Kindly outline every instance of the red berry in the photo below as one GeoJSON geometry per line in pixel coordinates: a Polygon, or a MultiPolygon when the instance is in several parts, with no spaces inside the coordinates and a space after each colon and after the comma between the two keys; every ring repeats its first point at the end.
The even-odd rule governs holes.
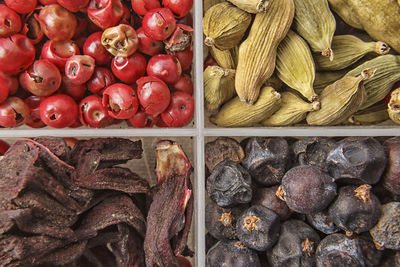
{"type": "Polygon", "coordinates": [[[153,56],[159,53],[163,50],[163,43],[162,41],[154,40],[148,37],[144,32],[144,31],[142,27],[136,30],[136,31],[139,41],[139,45],[138,50],[142,53],[148,55],[153,56]]]}
{"type": "Polygon", "coordinates": [[[61,94],[57,94],[48,97],[43,100],[40,104],[40,117],[43,122],[47,125],[51,127],[58,128],[62,128],[71,126],[78,118],[78,107],[75,101],[69,96],[61,94]]]}
{"type": "Polygon", "coordinates": [[[35,8],[37,4],[37,0],[5,0],[5,2],[7,5],[9,7],[17,12],[17,13],[22,14],[28,13],[33,11],[35,8]]]}
{"type": "Polygon", "coordinates": [[[22,27],[22,25],[20,17],[15,11],[3,4],[0,4],[0,37],[8,37],[20,31],[22,27]]]}
{"type": "Polygon", "coordinates": [[[53,5],[44,6],[41,10],[38,17],[35,15],[37,20],[38,20],[44,33],[50,40],[59,41],[70,40],[74,36],[78,21],[75,15],[66,9],[61,6],[57,4],[51,4],[53,5]]]}
{"type": "Polygon", "coordinates": [[[104,89],[111,85],[115,83],[116,80],[112,72],[107,68],[100,67],[96,67],[94,72],[91,78],[86,84],[88,90],[94,94],[97,94],[102,95],[104,89]]]}
{"type": "Polygon", "coordinates": [[[189,13],[192,8],[193,4],[193,0],[163,0],[162,3],[164,7],[168,8],[179,18],[181,18],[185,16],[189,13]]]}
{"type": "Polygon", "coordinates": [[[102,32],[96,32],[87,37],[87,38],[84,44],[83,49],[83,53],[90,56],[94,58],[96,62],[96,65],[106,65],[111,62],[112,58],[112,56],[104,47],[101,43],[101,40],[102,32]]]}
{"type": "Polygon", "coordinates": [[[0,103],[3,103],[7,98],[9,94],[9,86],[6,80],[0,77],[0,103]]]}
{"type": "Polygon", "coordinates": [[[70,40],[63,41],[57,42],[50,40],[43,45],[41,53],[41,58],[50,60],[54,64],[56,65],[61,72],[65,72],[65,65],[68,59],[69,58],[74,55],[79,55],[80,51],[78,45],[74,41],[70,40]]]}
{"type": "Polygon", "coordinates": [[[175,30],[169,39],[164,41],[166,51],[171,54],[172,53],[182,51],[186,49],[188,47],[192,45],[192,37],[194,30],[189,26],[181,24],[177,24],[175,30]]]}
{"type": "Polygon", "coordinates": [[[174,92],[171,96],[171,100],[170,104],[166,110],[162,114],[161,112],[161,117],[165,124],[171,127],[182,127],[188,124],[192,120],[194,112],[194,101],[192,97],[188,94],[181,92],[174,92]]]}
{"type": "Polygon", "coordinates": [[[16,34],[8,38],[0,38],[0,71],[1,71],[7,74],[16,74],[24,70],[30,66],[33,62],[35,58],[35,48],[27,37],[20,34],[16,34]]]}
{"type": "Polygon", "coordinates": [[[74,55],[67,60],[65,67],[65,73],[66,77],[68,77],[73,84],[78,85],[86,83],[91,77],[94,71],[95,67],[95,61],[91,56],[83,55],[74,55]]]}
{"type": "Polygon", "coordinates": [[[140,53],[137,52],[128,57],[114,57],[111,64],[111,69],[114,75],[119,79],[124,82],[129,84],[134,83],[138,79],[144,75],[146,71],[146,65],[147,63],[145,57],[140,53]]]}
{"type": "Polygon", "coordinates": [[[77,12],[79,11],[88,5],[89,1],[90,0],[57,0],[57,3],[68,10],[72,12],[77,12]]]}
{"type": "Polygon", "coordinates": [[[149,61],[147,67],[147,73],[149,76],[153,76],[162,80],[168,84],[174,84],[180,79],[182,72],[181,65],[179,61],[175,56],[169,55],[160,54],[152,57],[149,61]]]}
{"type": "Polygon", "coordinates": [[[189,70],[192,64],[193,58],[193,53],[192,46],[190,46],[185,49],[185,50],[177,52],[169,53],[172,55],[176,56],[178,59],[181,65],[182,70],[184,71],[189,70]]]}
{"type": "Polygon", "coordinates": [[[174,31],[176,26],[176,22],[173,13],[169,9],[165,8],[158,8],[150,11],[146,13],[143,19],[142,24],[143,29],[146,35],[152,39],[157,40],[164,40],[168,38],[174,31]]]}
{"type": "Polygon", "coordinates": [[[8,143],[3,140],[0,139],[0,155],[4,155],[7,151],[10,146],[8,143]]]}
{"type": "Polygon", "coordinates": [[[143,16],[149,11],[161,7],[159,0],[133,0],[131,1],[132,5],[132,8],[138,15],[143,16]]]}
{"type": "Polygon", "coordinates": [[[0,105],[0,126],[5,127],[15,127],[23,124],[25,120],[26,116],[27,118],[29,114],[30,113],[29,108],[24,102],[23,100],[17,97],[9,97],[1,104],[0,105]]]}
{"type": "Polygon", "coordinates": [[[163,81],[159,79],[154,77],[149,76],[140,78],[137,82],[138,87],[137,88],[137,92],[139,101],[141,105],[144,109],[146,113],[151,115],[156,116],[163,112],[168,106],[170,101],[170,91],[167,85],[163,81]]]}
{"type": "Polygon", "coordinates": [[[25,125],[26,125],[33,128],[41,128],[45,126],[46,126],[40,117],[40,104],[43,99],[45,99],[45,97],[36,96],[32,95],[25,99],[24,100],[25,104],[28,106],[30,111],[28,116],[25,119],[25,125]]]}
{"type": "Polygon", "coordinates": [[[23,24],[22,29],[20,33],[23,34],[29,38],[34,45],[38,44],[43,38],[44,37],[44,33],[41,27],[39,22],[36,18],[34,13],[29,13],[26,17],[23,22],[23,24]]]}
{"type": "Polygon", "coordinates": [[[173,85],[171,89],[174,91],[179,91],[184,92],[190,95],[193,95],[193,83],[191,77],[187,76],[181,76],[181,77],[176,84],[173,85]]]}
{"type": "Polygon", "coordinates": [[[36,60],[31,67],[20,76],[20,83],[23,88],[28,91],[35,95],[40,96],[48,96],[52,94],[58,90],[61,84],[61,76],[60,72],[56,66],[48,60],[43,59],[41,60],[36,60]]]}
{"type": "Polygon", "coordinates": [[[88,6],[87,11],[88,16],[91,21],[103,30],[107,28],[112,27],[118,24],[124,13],[123,6],[120,0],[91,0],[88,6]]]}
{"type": "Polygon", "coordinates": [[[154,126],[160,120],[160,116],[157,116],[155,117],[151,115],[145,113],[145,111],[141,108],[139,108],[139,109],[135,115],[128,119],[129,124],[137,128],[150,128],[154,126]]]}
{"type": "Polygon", "coordinates": [[[85,126],[89,126],[98,128],[102,128],[112,124],[114,120],[108,115],[108,111],[102,104],[102,97],[95,95],[90,95],[82,100],[79,105],[79,114],[80,122],[85,126]]]}
{"type": "Polygon", "coordinates": [[[185,258],[181,256],[178,256],[177,259],[183,263],[183,267],[192,267],[191,263],[185,258]]]}
{"type": "Polygon", "coordinates": [[[59,91],[58,89],[58,93],[60,94],[63,94],[71,96],[74,100],[78,102],[83,98],[86,91],[86,89],[85,84],[77,85],[73,84],[70,80],[69,78],[64,75],[63,74],[62,81],[59,91]]]}
{"type": "Polygon", "coordinates": [[[129,86],[125,84],[120,83],[116,83],[108,87],[104,90],[102,102],[104,107],[108,110],[108,113],[111,117],[119,119],[128,119],[134,115],[137,112],[139,105],[138,99],[134,90],[129,86]]]}
{"type": "Polygon", "coordinates": [[[17,91],[19,86],[19,82],[17,77],[15,76],[8,75],[2,72],[0,72],[0,78],[6,81],[7,82],[8,94],[8,95],[12,95],[16,94],[17,91]]]}

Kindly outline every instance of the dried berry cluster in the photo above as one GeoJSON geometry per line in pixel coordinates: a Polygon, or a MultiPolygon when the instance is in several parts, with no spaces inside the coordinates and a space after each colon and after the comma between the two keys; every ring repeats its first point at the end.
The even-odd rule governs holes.
{"type": "Polygon", "coordinates": [[[322,137],[313,137],[294,139],[254,137],[243,139],[240,143],[232,138],[220,137],[206,144],[206,164],[209,174],[206,183],[207,192],[210,199],[206,207],[207,247],[207,266],[270,266],[274,267],[291,266],[315,266],[322,267],[341,266],[355,267],[399,266],[400,260],[400,227],[400,204],[398,196],[400,192],[400,178],[398,168],[400,160],[400,137],[378,140],[371,137],[349,137],[341,139],[322,137]]]}
{"type": "Polygon", "coordinates": [[[182,265],[176,256],[192,253],[185,247],[191,223],[193,204],[191,193],[190,174],[191,166],[180,146],[172,141],[160,141],[156,147],[158,184],[156,188],[150,188],[148,181],[140,177],[129,169],[117,166],[130,160],[142,158],[142,142],[119,138],[101,138],[78,141],[71,150],[62,138],[43,137],[39,138],[17,140],[0,161],[1,178],[0,183],[0,266],[168,266],[178,266],[182,265]],[[168,208],[162,203],[169,203],[168,208]]]}

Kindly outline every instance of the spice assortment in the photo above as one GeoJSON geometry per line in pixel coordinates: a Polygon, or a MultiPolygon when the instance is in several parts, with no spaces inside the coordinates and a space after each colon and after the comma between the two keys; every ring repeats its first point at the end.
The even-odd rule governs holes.
{"type": "Polygon", "coordinates": [[[398,192],[399,183],[397,166],[399,161],[398,154],[400,138],[348,137],[337,138],[319,137],[291,138],[271,137],[253,137],[236,139],[227,137],[219,137],[205,144],[205,161],[208,173],[206,180],[206,190],[208,198],[206,209],[206,245],[207,253],[206,262],[209,267],[226,265],[233,266],[327,266],[397,266],[399,262],[399,236],[400,220],[398,192]]]}
{"type": "Polygon", "coordinates": [[[204,10],[203,27],[205,36],[204,45],[210,49],[204,65],[204,89],[206,116],[212,124],[222,127],[281,126],[302,125],[324,126],[343,125],[369,125],[391,120],[398,123],[398,98],[394,90],[398,87],[399,76],[398,39],[396,33],[398,29],[398,12],[400,8],[395,1],[385,0],[383,4],[373,1],[307,0],[251,0],[241,1],[227,0],[216,1],[204,0],[204,10]],[[262,99],[267,103],[276,102],[275,108],[261,114],[255,106],[259,104],[263,89],[269,85],[275,93],[262,99]]]}
{"type": "Polygon", "coordinates": [[[193,22],[191,11],[194,0],[164,1],[152,0],[135,1],[121,0],[78,0],[74,1],[56,0],[30,1],[8,0],[0,3],[0,127],[14,127],[25,125],[34,128],[50,127],[59,128],[84,126],[102,128],[123,122],[122,127],[132,126],[137,128],[150,127],[184,127],[192,121],[194,111],[193,86],[191,69],[193,56],[192,44],[193,22]]]}
{"type": "Polygon", "coordinates": [[[191,163],[180,145],[174,141],[162,140],[155,145],[155,173],[157,180],[156,185],[152,185],[150,177],[143,178],[122,164],[140,160],[144,153],[141,140],[135,141],[122,138],[97,138],[76,141],[71,149],[63,139],[55,137],[23,138],[12,144],[0,161],[2,176],[0,183],[0,266],[184,266],[185,259],[181,256],[194,256],[187,243],[192,223],[193,209],[193,192],[190,177],[192,169],[191,163]]]}

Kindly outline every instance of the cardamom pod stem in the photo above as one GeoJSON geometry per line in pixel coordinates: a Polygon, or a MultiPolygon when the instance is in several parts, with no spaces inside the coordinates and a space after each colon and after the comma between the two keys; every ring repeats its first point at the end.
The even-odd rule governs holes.
{"type": "Polygon", "coordinates": [[[266,12],[267,9],[269,5],[270,0],[227,0],[230,2],[243,10],[254,14],[259,13],[266,12]]]}

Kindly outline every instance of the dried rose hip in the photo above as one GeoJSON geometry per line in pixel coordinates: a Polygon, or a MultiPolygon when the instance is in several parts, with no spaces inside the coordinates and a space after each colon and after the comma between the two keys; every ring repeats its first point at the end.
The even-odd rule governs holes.
{"type": "Polygon", "coordinates": [[[134,83],[141,77],[145,75],[146,71],[146,63],[147,65],[146,59],[142,54],[137,52],[128,57],[114,57],[111,63],[111,69],[114,75],[119,79],[124,82],[129,84],[134,83]]]}
{"type": "Polygon", "coordinates": [[[180,78],[182,73],[182,69],[179,60],[175,56],[158,54],[152,57],[149,61],[147,67],[147,74],[154,77],[158,78],[162,80],[166,83],[172,85],[178,82],[180,78]]]}
{"type": "Polygon", "coordinates": [[[3,4],[0,4],[0,36],[1,38],[6,37],[8,37],[20,31],[22,26],[21,24],[21,20],[19,16],[15,11],[3,4]]]}
{"type": "Polygon", "coordinates": [[[161,80],[155,77],[147,76],[148,77],[143,77],[137,80],[137,92],[139,101],[141,105],[144,109],[146,113],[150,115],[157,116],[165,110],[168,106],[170,102],[170,91],[167,85],[161,80]]]}
{"type": "Polygon", "coordinates": [[[371,186],[366,184],[358,187],[354,186],[345,186],[340,188],[336,200],[329,206],[329,213],[335,225],[350,235],[353,233],[359,234],[369,230],[377,223],[379,218],[381,215],[381,204],[377,197],[371,192],[371,186]]]}
{"type": "Polygon", "coordinates": [[[30,66],[33,62],[35,58],[35,48],[27,37],[23,35],[19,34],[15,34],[8,38],[0,38],[0,71],[1,71],[7,74],[16,74],[24,70],[30,66]]]}
{"type": "Polygon", "coordinates": [[[101,42],[101,40],[102,32],[96,32],[87,37],[83,47],[83,52],[84,54],[92,57],[95,59],[96,65],[106,65],[111,62],[112,58],[112,56],[104,47],[101,42]]]}
{"type": "Polygon", "coordinates": [[[117,25],[122,17],[124,12],[123,10],[123,6],[120,0],[90,0],[90,2],[87,9],[87,13],[90,20],[99,27],[104,30],[105,29],[117,25]]]}
{"type": "Polygon", "coordinates": [[[151,56],[158,54],[162,51],[163,47],[163,42],[161,41],[152,39],[147,36],[144,32],[143,28],[141,26],[140,28],[136,30],[137,35],[139,42],[138,50],[142,53],[151,56]]]}
{"type": "Polygon", "coordinates": [[[214,237],[219,240],[224,239],[236,239],[236,223],[239,217],[249,206],[246,204],[235,206],[231,208],[223,208],[219,206],[212,201],[210,201],[206,207],[206,212],[205,225],[209,233],[214,237]]]}
{"type": "Polygon", "coordinates": [[[143,16],[149,11],[161,7],[159,0],[133,0],[131,1],[132,5],[132,9],[139,15],[143,16]]]}
{"type": "Polygon", "coordinates": [[[23,14],[28,13],[34,10],[37,4],[37,0],[5,0],[6,5],[17,12],[18,13],[23,14]]]}
{"type": "Polygon", "coordinates": [[[9,97],[1,104],[0,105],[0,126],[5,127],[15,127],[21,125],[25,122],[25,118],[27,118],[29,114],[29,107],[25,104],[23,100],[17,97],[9,97]]]}
{"type": "Polygon", "coordinates": [[[206,261],[207,266],[212,267],[228,266],[233,267],[239,267],[248,266],[257,267],[261,267],[260,261],[259,257],[255,251],[246,247],[245,245],[240,242],[236,240],[221,240],[208,250],[207,255],[206,261]]]}
{"type": "Polygon", "coordinates": [[[189,95],[185,93],[181,92],[175,92],[171,94],[171,99],[170,103],[168,107],[161,115],[162,121],[169,127],[182,127],[190,123],[193,117],[194,111],[194,102],[193,98],[189,95]]]}
{"type": "Polygon", "coordinates": [[[237,163],[227,159],[218,164],[214,169],[212,173],[208,178],[206,184],[208,194],[211,199],[218,205],[222,207],[226,207],[238,204],[242,204],[249,203],[251,200],[253,191],[251,187],[252,183],[250,174],[240,165],[237,163]]]}
{"type": "Polygon", "coordinates": [[[40,60],[36,60],[32,66],[20,76],[20,83],[23,88],[28,91],[37,96],[48,96],[52,94],[58,90],[61,84],[61,75],[57,67],[52,63],[49,60],[44,59],[40,60]]]}
{"type": "Polygon", "coordinates": [[[319,234],[308,225],[302,221],[298,220],[286,220],[281,226],[281,232],[278,241],[272,249],[267,254],[271,266],[291,266],[295,263],[295,266],[310,267],[315,266],[315,253],[320,240],[319,234]]]}
{"type": "Polygon", "coordinates": [[[41,58],[50,60],[54,64],[56,65],[61,72],[65,72],[65,65],[68,59],[72,56],[80,54],[80,50],[78,46],[74,41],[68,40],[57,42],[50,40],[43,45],[41,53],[41,58]]]}
{"type": "Polygon", "coordinates": [[[142,24],[143,29],[146,35],[155,40],[164,40],[168,38],[175,30],[176,26],[176,21],[173,14],[169,9],[165,8],[158,8],[150,11],[146,13],[143,19],[142,24]]]}
{"type": "Polygon", "coordinates": [[[92,57],[85,55],[75,55],[67,59],[67,61],[65,67],[65,73],[66,77],[68,77],[72,83],[78,85],[86,83],[91,77],[94,71],[95,67],[95,61],[92,57]]]}
{"type": "Polygon", "coordinates": [[[128,57],[134,53],[137,49],[139,45],[139,41],[135,30],[131,26],[124,24],[120,24],[114,27],[108,28],[102,33],[101,42],[102,44],[108,52],[115,56],[124,57],[128,57]]]}
{"type": "Polygon", "coordinates": [[[189,13],[192,8],[193,4],[193,0],[163,0],[162,3],[163,6],[170,9],[178,18],[181,18],[185,16],[189,13]]]}
{"type": "Polygon", "coordinates": [[[348,137],[338,142],[336,146],[332,148],[327,157],[327,161],[330,174],[337,180],[354,184],[361,184],[365,183],[370,184],[374,184],[379,181],[385,169],[387,161],[386,154],[382,145],[375,139],[371,137],[348,137]]]}
{"type": "Polygon", "coordinates": [[[77,25],[77,19],[75,15],[66,9],[61,6],[57,4],[51,4],[43,7],[38,16],[35,15],[37,20],[38,20],[44,33],[50,40],[59,41],[70,40],[74,36],[77,25]]]}
{"type": "Polygon", "coordinates": [[[104,107],[108,110],[108,113],[111,117],[119,119],[128,119],[134,115],[138,111],[139,104],[137,96],[134,90],[130,86],[120,83],[115,83],[104,90],[103,94],[103,98],[102,102],[104,107]]]}
{"type": "Polygon", "coordinates": [[[318,212],[326,208],[336,196],[336,185],[334,179],[327,174],[323,172],[317,167],[305,165],[306,166],[301,166],[295,167],[286,172],[282,180],[282,187],[285,201],[289,208],[297,212],[307,214],[318,212]]]}
{"type": "Polygon", "coordinates": [[[61,128],[68,127],[74,123],[78,118],[78,107],[75,101],[69,96],[60,94],[56,94],[48,97],[40,102],[40,116],[42,121],[47,125],[51,127],[57,128],[61,128]]]}
{"type": "Polygon", "coordinates": [[[114,119],[108,115],[108,111],[102,104],[102,97],[95,95],[90,95],[85,98],[80,102],[79,107],[79,116],[81,123],[85,126],[95,127],[98,128],[102,128],[112,124],[114,119]]]}
{"type": "Polygon", "coordinates": [[[236,225],[236,231],[238,238],[246,247],[259,251],[265,251],[273,246],[278,239],[279,235],[280,227],[280,222],[279,217],[276,213],[269,209],[263,206],[257,205],[252,206],[243,212],[238,219],[236,225]]]}

